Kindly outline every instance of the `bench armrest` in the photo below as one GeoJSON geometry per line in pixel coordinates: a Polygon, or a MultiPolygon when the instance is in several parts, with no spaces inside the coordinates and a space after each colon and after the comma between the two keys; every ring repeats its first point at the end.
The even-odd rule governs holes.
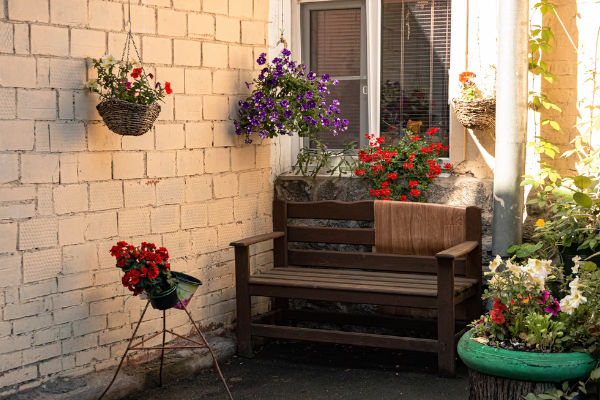
{"type": "Polygon", "coordinates": [[[273,239],[276,239],[285,236],[285,232],[272,232],[270,233],[262,234],[236,241],[230,243],[230,246],[239,247],[247,247],[253,244],[273,239]]]}
{"type": "Polygon", "coordinates": [[[453,259],[461,257],[467,254],[476,249],[480,244],[476,241],[465,241],[448,249],[441,251],[436,254],[436,258],[441,259],[453,259]]]}

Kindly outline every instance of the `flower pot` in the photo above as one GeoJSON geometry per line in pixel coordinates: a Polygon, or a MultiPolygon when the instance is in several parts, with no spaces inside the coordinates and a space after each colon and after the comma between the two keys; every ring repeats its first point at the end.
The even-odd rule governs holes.
{"type": "Polygon", "coordinates": [[[466,101],[455,98],[452,100],[455,109],[457,118],[461,124],[467,128],[474,129],[484,129],[492,127],[495,125],[496,102],[495,98],[476,99],[471,101],[466,101]]]}
{"type": "Polygon", "coordinates": [[[96,107],[104,122],[110,130],[120,135],[137,136],[144,134],[151,129],[161,110],[161,106],[156,103],[150,104],[141,104],[133,103],[114,98],[102,100],[96,107]]]}
{"type": "Polygon", "coordinates": [[[176,289],[178,300],[177,304],[174,307],[181,310],[188,304],[195,292],[202,283],[199,279],[186,274],[180,272],[172,271],[173,276],[177,280],[177,284],[176,289]]]}
{"type": "Polygon", "coordinates": [[[177,304],[179,300],[177,296],[177,286],[174,286],[169,289],[157,295],[149,296],[150,302],[153,308],[160,310],[166,310],[173,307],[177,304]]]}
{"type": "Polygon", "coordinates": [[[469,368],[487,375],[524,381],[537,382],[552,382],[556,383],[579,378],[587,375],[595,368],[596,360],[587,353],[574,352],[566,353],[543,353],[508,350],[485,345],[472,340],[473,331],[471,330],[462,336],[458,344],[458,355],[469,368]]]}

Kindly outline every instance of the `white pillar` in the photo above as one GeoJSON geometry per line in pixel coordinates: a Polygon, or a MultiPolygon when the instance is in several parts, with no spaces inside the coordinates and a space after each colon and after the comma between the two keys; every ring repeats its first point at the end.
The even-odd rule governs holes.
{"type": "Polygon", "coordinates": [[[528,87],[527,83],[528,67],[528,24],[529,0],[500,0],[498,4],[498,45],[496,127],[493,228],[493,253],[506,256],[509,245],[521,243],[522,234],[523,192],[520,182],[524,173],[528,106],[528,87]]]}

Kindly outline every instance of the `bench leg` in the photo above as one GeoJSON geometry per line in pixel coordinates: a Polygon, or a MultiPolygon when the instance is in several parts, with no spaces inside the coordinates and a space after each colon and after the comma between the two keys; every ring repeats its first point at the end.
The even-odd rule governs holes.
{"type": "Polygon", "coordinates": [[[236,287],[237,328],[238,354],[243,357],[252,357],[253,353],[252,349],[251,334],[251,297],[249,293],[249,277],[250,273],[249,250],[247,246],[235,248],[236,287]]]}
{"type": "Polygon", "coordinates": [[[240,297],[238,294],[237,299],[237,340],[238,356],[250,358],[253,356],[251,336],[251,302],[249,296],[240,297]]]}
{"type": "Polygon", "coordinates": [[[454,338],[455,332],[455,316],[454,293],[454,265],[453,260],[438,260],[440,267],[438,270],[438,305],[437,309],[438,341],[439,346],[438,355],[438,369],[440,375],[448,377],[454,377],[456,372],[456,347],[454,338]]]}

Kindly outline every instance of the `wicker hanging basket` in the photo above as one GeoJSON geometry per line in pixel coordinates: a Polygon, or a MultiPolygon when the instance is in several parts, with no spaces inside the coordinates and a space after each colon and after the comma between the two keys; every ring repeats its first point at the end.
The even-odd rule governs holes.
{"type": "Polygon", "coordinates": [[[115,98],[111,98],[102,101],[96,107],[103,120],[109,129],[117,134],[131,136],[138,136],[143,134],[150,130],[162,109],[158,103],[148,104],[139,104],[128,102],[115,98]]]}
{"type": "Polygon", "coordinates": [[[455,98],[451,101],[453,101],[457,117],[460,123],[467,128],[481,130],[495,126],[496,98],[487,98],[470,101],[466,101],[455,98]]]}

